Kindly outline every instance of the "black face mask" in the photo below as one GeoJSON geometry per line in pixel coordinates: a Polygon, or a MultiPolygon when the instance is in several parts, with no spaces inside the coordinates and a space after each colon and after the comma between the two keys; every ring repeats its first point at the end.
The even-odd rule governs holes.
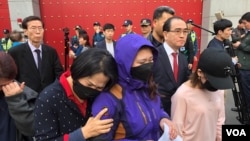
{"type": "Polygon", "coordinates": [[[149,77],[152,72],[153,63],[146,63],[148,64],[144,64],[137,67],[132,67],[131,70],[131,74],[133,78],[141,80],[145,82],[147,82],[149,78],[149,77]]]}
{"type": "Polygon", "coordinates": [[[210,82],[208,80],[203,84],[204,88],[205,88],[209,91],[214,91],[212,92],[219,90],[215,88],[210,84],[210,82]]]}
{"type": "Polygon", "coordinates": [[[83,85],[78,81],[73,81],[73,90],[80,99],[85,99],[94,98],[100,94],[100,91],[97,90],[89,87],[87,87],[83,85]]]}

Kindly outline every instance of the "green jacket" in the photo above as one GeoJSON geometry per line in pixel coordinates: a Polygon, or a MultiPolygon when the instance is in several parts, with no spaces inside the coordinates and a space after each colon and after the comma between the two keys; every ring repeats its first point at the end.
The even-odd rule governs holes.
{"type": "Polygon", "coordinates": [[[248,32],[245,37],[242,38],[241,43],[237,49],[236,50],[236,55],[238,56],[239,62],[241,65],[242,66],[238,69],[249,70],[250,70],[250,32],[248,32]]]}
{"type": "Polygon", "coordinates": [[[0,47],[1,45],[1,50],[5,51],[6,53],[12,46],[12,41],[8,38],[9,39],[2,38],[1,40],[1,44],[0,47]]]}

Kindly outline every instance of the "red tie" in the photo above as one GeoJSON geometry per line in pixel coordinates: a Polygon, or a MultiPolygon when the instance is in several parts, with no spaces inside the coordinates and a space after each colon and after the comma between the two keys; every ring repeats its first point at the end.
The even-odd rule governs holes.
{"type": "Polygon", "coordinates": [[[172,53],[173,57],[173,68],[174,76],[177,83],[178,77],[178,70],[177,57],[178,53],[172,53]]]}

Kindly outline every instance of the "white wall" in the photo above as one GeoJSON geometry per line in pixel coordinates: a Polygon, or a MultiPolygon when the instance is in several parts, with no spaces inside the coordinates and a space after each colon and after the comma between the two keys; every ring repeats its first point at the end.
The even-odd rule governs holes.
{"type": "Polygon", "coordinates": [[[15,30],[22,30],[19,26],[17,22],[18,17],[19,18],[24,19],[25,17],[33,15],[41,17],[40,16],[40,11],[39,0],[8,0],[9,9],[11,24],[12,29],[15,30]]]}
{"type": "MultiPolygon", "coordinates": [[[[232,21],[233,23],[233,27],[236,27],[238,23],[238,21],[244,13],[249,12],[250,10],[250,0],[203,0],[202,22],[202,27],[211,31],[213,31],[213,22],[216,21],[215,13],[219,11],[222,11],[224,14],[224,18],[225,18],[232,21]]],[[[202,29],[201,36],[201,51],[206,48],[206,47],[208,43],[213,37],[211,34],[203,30],[202,29]]]]}

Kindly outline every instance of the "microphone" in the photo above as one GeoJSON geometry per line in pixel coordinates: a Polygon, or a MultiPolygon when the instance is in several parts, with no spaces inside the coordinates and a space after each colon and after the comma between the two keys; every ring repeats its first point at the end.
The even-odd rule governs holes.
{"type": "Polygon", "coordinates": [[[185,22],[188,24],[190,24],[194,26],[204,30],[212,34],[213,35],[215,35],[215,33],[209,30],[204,28],[199,25],[195,24],[192,19],[189,19],[185,22]]]}

